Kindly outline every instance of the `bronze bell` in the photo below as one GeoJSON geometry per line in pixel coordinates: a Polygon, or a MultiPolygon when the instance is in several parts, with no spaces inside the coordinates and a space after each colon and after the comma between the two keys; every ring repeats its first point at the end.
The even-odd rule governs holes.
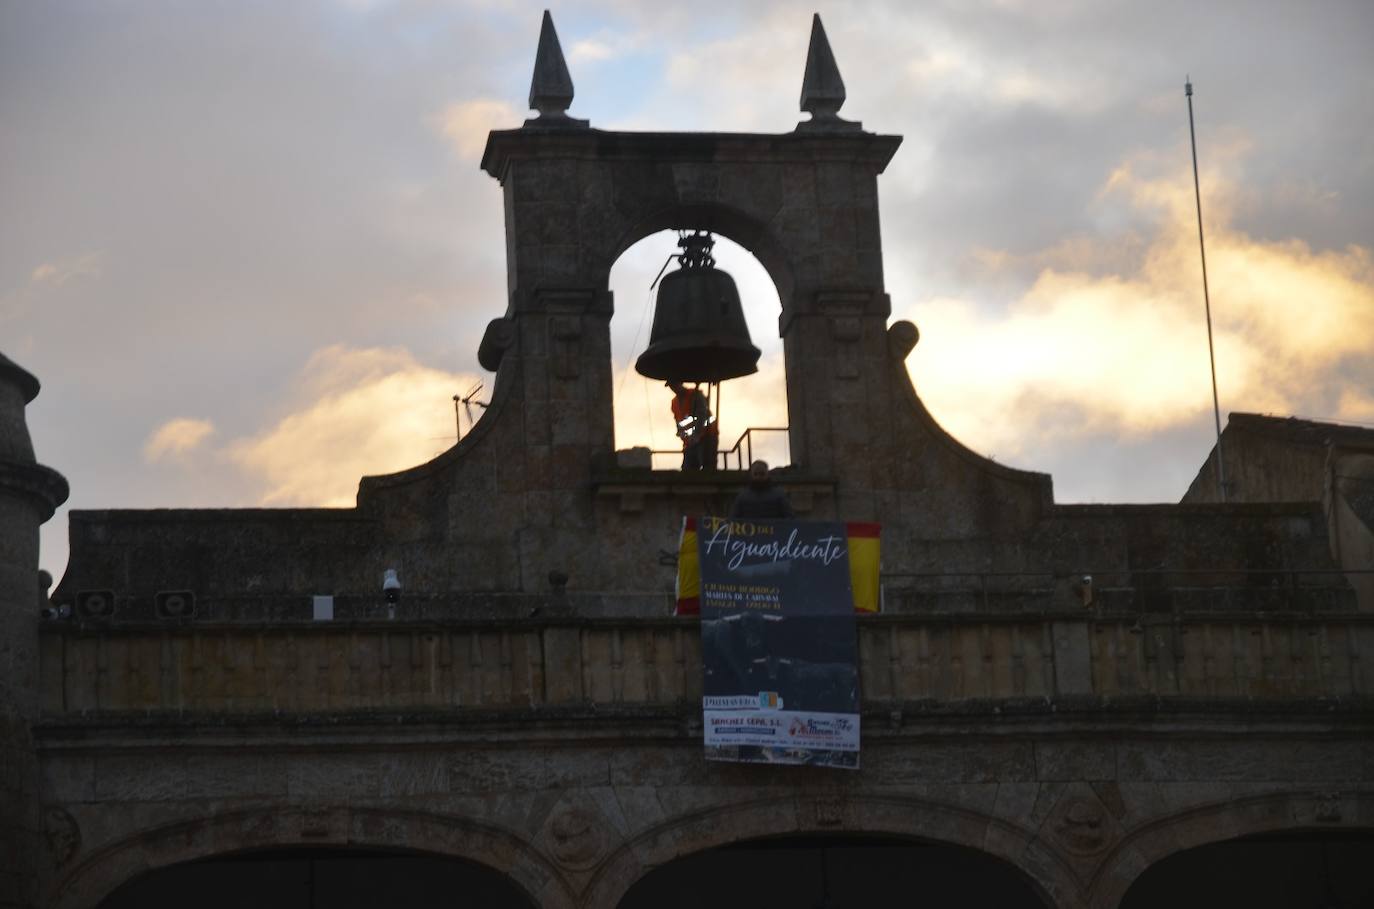
{"type": "Polygon", "coordinates": [[[716,268],[710,252],[715,242],[709,233],[697,232],[681,236],[677,245],[684,251],[670,258],[678,258],[681,267],[663,277],[658,292],[649,345],[636,361],[636,371],[647,377],[675,382],[717,382],[756,373],[761,352],[751,341],[735,282],[728,273],[716,268]]]}

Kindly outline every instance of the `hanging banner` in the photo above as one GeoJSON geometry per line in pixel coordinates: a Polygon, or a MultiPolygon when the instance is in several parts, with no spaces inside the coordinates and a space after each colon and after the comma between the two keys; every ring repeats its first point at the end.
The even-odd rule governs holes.
{"type": "MultiPolygon", "coordinates": [[[[876,613],[880,611],[880,523],[849,522],[844,525],[847,539],[851,588],[855,612],[876,613]]],[[[698,615],[700,611],[700,570],[698,558],[697,519],[685,516],[680,537],[677,564],[675,615],[698,615]]]]}
{"type": "Polygon", "coordinates": [[[709,760],[798,764],[858,768],[860,735],[857,648],[849,544],[844,523],[702,517],[695,522],[704,679],[703,706],[706,755],[709,760]]]}

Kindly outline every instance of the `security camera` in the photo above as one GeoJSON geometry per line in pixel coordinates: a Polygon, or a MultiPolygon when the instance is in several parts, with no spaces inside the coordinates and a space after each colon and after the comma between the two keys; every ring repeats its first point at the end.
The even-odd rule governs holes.
{"type": "Polygon", "coordinates": [[[385,569],[382,587],[385,599],[389,605],[393,605],[397,603],[400,597],[402,586],[398,578],[396,569],[392,568],[385,569]]]}

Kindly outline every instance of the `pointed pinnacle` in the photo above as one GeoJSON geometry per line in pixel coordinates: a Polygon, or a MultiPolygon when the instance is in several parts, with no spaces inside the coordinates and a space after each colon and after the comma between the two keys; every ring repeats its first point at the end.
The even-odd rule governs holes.
{"type": "Polygon", "coordinates": [[[540,118],[562,119],[574,96],[574,88],[559,41],[550,12],[545,10],[543,16],[529,96],[529,106],[540,113],[540,118]]]}
{"type": "Polygon", "coordinates": [[[813,120],[833,120],[846,98],[845,88],[818,12],[814,15],[800,101],[800,110],[812,113],[813,120]]]}

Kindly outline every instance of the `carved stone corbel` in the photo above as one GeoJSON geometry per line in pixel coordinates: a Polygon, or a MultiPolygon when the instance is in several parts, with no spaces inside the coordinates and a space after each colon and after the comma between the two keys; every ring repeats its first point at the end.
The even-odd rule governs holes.
{"type": "Polygon", "coordinates": [[[549,318],[550,359],[554,376],[561,379],[576,379],[580,374],[580,362],[582,330],[580,317],[573,315],[556,315],[549,318]]]}

